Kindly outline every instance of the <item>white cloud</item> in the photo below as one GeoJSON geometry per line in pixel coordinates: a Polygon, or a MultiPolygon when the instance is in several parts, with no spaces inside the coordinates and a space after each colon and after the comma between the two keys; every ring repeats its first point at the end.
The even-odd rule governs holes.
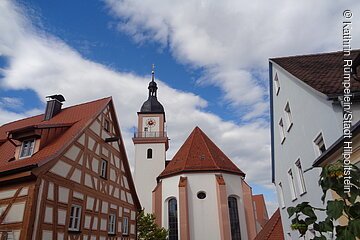
{"type": "MultiPolygon", "coordinates": [[[[38,97],[44,102],[47,95],[61,93],[66,97],[65,107],[75,104],[108,96],[113,96],[130,163],[133,164],[134,150],[131,139],[133,128],[136,124],[136,113],[147,98],[147,85],[151,76],[139,76],[135,74],[116,71],[108,67],[83,58],[78,52],[67,45],[61,40],[33,27],[20,8],[16,8],[11,1],[0,1],[0,51],[0,55],[8,60],[8,64],[0,73],[4,76],[0,80],[0,84],[2,88],[15,90],[28,89],[35,91],[38,97]]],[[[239,125],[233,122],[225,121],[218,116],[206,111],[207,102],[199,96],[189,92],[180,91],[167,85],[159,79],[158,84],[158,97],[165,107],[168,133],[171,139],[168,154],[168,159],[172,157],[195,126],[199,126],[247,175],[247,181],[266,186],[270,185],[270,144],[268,124],[260,120],[251,122],[246,125],[239,125]]],[[[208,69],[209,76],[203,76],[211,81],[224,81],[220,86],[226,93],[226,99],[232,102],[233,106],[241,106],[241,101],[254,106],[254,116],[261,114],[268,103],[253,100],[264,96],[263,89],[256,84],[252,84],[252,78],[247,71],[229,68],[225,72],[223,67],[208,69]],[[240,100],[235,100],[237,93],[242,96],[240,100]],[[237,81],[233,78],[240,78],[245,81],[237,81]]],[[[20,114],[6,110],[0,106],[0,124],[39,113],[43,110],[36,109],[20,114]]],[[[162,26],[163,30],[154,39],[163,43],[170,42],[176,47],[167,34],[169,25],[159,18],[154,20],[152,24],[162,26]]],[[[224,59],[223,52],[225,46],[217,46],[213,54],[224,59]]],[[[215,63],[216,57],[210,57],[209,64],[215,63]]],[[[203,32],[205,41],[213,41],[203,32]]],[[[196,57],[202,61],[202,52],[196,57]]],[[[190,35],[186,32],[178,34],[190,35]]],[[[201,40],[198,47],[202,47],[201,40]]]]}
{"type": "MultiPolygon", "coordinates": [[[[104,0],[114,17],[119,18],[118,29],[132,36],[136,42],[146,42],[150,40],[160,43],[162,47],[169,47],[174,57],[180,62],[194,66],[205,70],[201,81],[220,87],[224,93],[224,99],[230,102],[235,109],[240,106],[244,119],[248,120],[267,114],[266,102],[268,91],[266,86],[267,78],[256,79],[256,74],[267,69],[268,58],[285,55],[311,53],[319,51],[336,50],[341,50],[342,12],[346,9],[352,9],[355,15],[359,14],[360,2],[339,1],[335,3],[324,0],[314,2],[310,1],[288,2],[277,0],[263,2],[240,0],[228,0],[222,1],[212,0],[206,1],[190,0],[186,1],[176,0],[171,1],[163,0],[104,0]]],[[[352,18],[354,30],[360,27],[360,18],[352,18]]],[[[360,39],[360,31],[353,31],[353,39],[360,39]]],[[[353,47],[360,47],[357,43],[353,42],[353,47]]]]}

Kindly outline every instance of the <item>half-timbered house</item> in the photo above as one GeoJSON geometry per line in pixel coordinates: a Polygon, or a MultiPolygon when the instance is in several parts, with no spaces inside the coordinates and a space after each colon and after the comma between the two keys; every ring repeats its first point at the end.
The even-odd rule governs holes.
{"type": "Polygon", "coordinates": [[[135,189],[112,99],[106,98],[62,109],[62,102],[64,98],[60,95],[53,95],[48,102],[44,114],[8,123],[0,127],[0,239],[52,239],[56,240],[71,239],[91,240],[120,239],[136,239],[136,213],[141,207],[135,189]]]}

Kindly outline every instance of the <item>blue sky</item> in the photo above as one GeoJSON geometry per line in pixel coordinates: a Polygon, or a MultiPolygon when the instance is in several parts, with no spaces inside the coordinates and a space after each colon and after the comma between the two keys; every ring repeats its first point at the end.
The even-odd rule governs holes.
{"type": "MultiPolygon", "coordinates": [[[[317,1],[288,2],[277,0],[268,1],[261,4],[239,0],[215,1],[116,0],[70,1],[26,0],[10,1],[0,1],[0,105],[0,124],[24,117],[43,113],[46,95],[61,93],[66,97],[66,106],[113,95],[129,158],[133,165],[133,148],[131,137],[136,121],[136,113],[147,96],[147,85],[150,79],[151,65],[156,64],[156,76],[159,86],[159,99],[163,104],[167,115],[167,128],[171,141],[167,157],[171,158],[195,126],[200,126],[214,141],[247,175],[247,180],[253,188],[254,193],[264,193],[271,214],[277,205],[275,190],[271,183],[268,84],[268,58],[273,57],[341,50],[341,37],[342,11],[347,8],[352,9],[355,17],[360,3],[317,1]]],[[[358,18],[354,18],[353,28],[360,28],[358,18]]],[[[353,37],[359,36],[360,31],[356,31],[353,37]]]]}

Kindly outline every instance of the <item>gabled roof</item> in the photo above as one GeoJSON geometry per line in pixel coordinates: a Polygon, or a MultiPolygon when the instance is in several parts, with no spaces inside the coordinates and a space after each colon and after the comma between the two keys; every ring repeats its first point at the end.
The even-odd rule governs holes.
{"type": "Polygon", "coordinates": [[[56,115],[48,121],[44,121],[44,114],[12,122],[5,124],[0,127],[0,139],[2,143],[0,146],[0,174],[4,174],[6,172],[18,169],[29,168],[39,166],[56,157],[70,144],[73,142],[71,141],[80,135],[80,134],[87,126],[107,105],[111,101],[111,97],[102,99],[62,109],[60,113],[56,115]],[[69,128],[54,141],[49,142],[46,146],[35,153],[30,157],[18,160],[10,161],[14,158],[15,152],[15,146],[7,138],[9,132],[13,132],[17,130],[36,128],[56,127],[54,126],[65,126],[69,128]]]}
{"type": "Polygon", "coordinates": [[[199,127],[195,127],[195,128],[187,139],[164,170],[158,177],[160,179],[166,177],[175,175],[180,173],[189,172],[226,172],[242,176],[246,175],[222,152],[199,127]]]}
{"type": "MultiPolygon", "coordinates": [[[[342,84],[344,71],[343,64],[344,66],[344,52],[340,51],[339,52],[323,53],[319,54],[305,55],[275,58],[270,59],[270,61],[274,62],[291,74],[311,87],[320,92],[330,97],[343,94],[343,86],[342,84]]],[[[360,82],[356,81],[351,75],[351,88],[352,92],[360,92],[360,82]]],[[[355,65],[354,61],[360,53],[360,49],[350,51],[351,55],[345,59],[352,59],[355,65]]]]}
{"type": "Polygon", "coordinates": [[[254,240],[284,240],[284,236],[283,231],[281,220],[280,211],[278,208],[268,221],[263,228],[257,235],[254,240]]]}

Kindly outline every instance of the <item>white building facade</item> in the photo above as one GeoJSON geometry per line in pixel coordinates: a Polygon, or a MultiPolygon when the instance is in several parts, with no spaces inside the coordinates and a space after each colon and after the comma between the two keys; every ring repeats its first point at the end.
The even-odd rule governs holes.
{"type": "MultiPolygon", "coordinates": [[[[321,199],[322,191],[318,184],[319,176],[321,169],[311,168],[315,160],[321,156],[343,133],[342,79],[343,64],[342,52],[324,54],[270,59],[270,80],[271,114],[272,162],[272,181],[276,185],[285,239],[300,239],[297,231],[291,231],[291,221],[288,217],[286,209],[305,201],[310,202],[311,206],[323,207],[321,199]]],[[[353,123],[360,119],[360,105],[354,102],[351,109],[353,113],[353,123]]],[[[354,91],[359,90],[360,84],[354,82],[354,91]]],[[[353,58],[360,52],[355,51],[353,58]]]]}

